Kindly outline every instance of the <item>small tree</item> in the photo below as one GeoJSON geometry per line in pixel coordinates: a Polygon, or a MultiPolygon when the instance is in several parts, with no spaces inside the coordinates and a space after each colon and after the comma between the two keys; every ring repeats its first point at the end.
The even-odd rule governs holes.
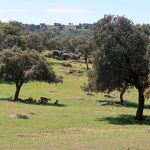
{"type": "Polygon", "coordinates": [[[120,93],[120,104],[123,105],[124,105],[124,99],[123,98],[124,94],[128,88],[129,86],[127,82],[125,82],[121,84],[120,87],[117,88],[117,89],[120,93]]]}
{"type": "Polygon", "coordinates": [[[51,66],[49,66],[49,65],[44,57],[41,57],[39,53],[33,50],[28,51],[30,50],[23,51],[20,49],[16,47],[11,48],[13,49],[7,49],[3,50],[0,54],[0,77],[1,79],[13,82],[15,82],[16,86],[16,90],[14,98],[14,100],[18,100],[20,90],[23,84],[24,83],[30,81],[41,81],[51,83],[57,83],[58,81],[56,76],[51,66]]]}
{"type": "Polygon", "coordinates": [[[76,50],[76,51],[81,53],[81,54],[84,58],[85,63],[86,65],[86,69],[89,70],[88,60],[89,56],[92,52],[92,47],[93,49],[92,43],[86,40],[85,41],[85,42],[79,45],[78,46],[76,50]]]}
{"type": "Polygon", "coordinates": [[[140,27],[137,28],[132,21],[124,17],[118,17],[120,16],[115,17],[107,14],[104,18],[97,22],[94,26],[93,35],[94,43],[97,47],[97,51],[95,52],[94,57],[93,69],[89,76],[89,82],[93,87],[96,91],[112,91],[118,88],[125,82],[135,87],[138,91],[139,97],[138,102],[138,106],[136,114],[136,119],[141,120],[143,119],[144,100],[144,90],[148,87],[149,61],[147,53],[148,52],[147,48],[148,40],[146,36],[140,29],[140,27]]]}

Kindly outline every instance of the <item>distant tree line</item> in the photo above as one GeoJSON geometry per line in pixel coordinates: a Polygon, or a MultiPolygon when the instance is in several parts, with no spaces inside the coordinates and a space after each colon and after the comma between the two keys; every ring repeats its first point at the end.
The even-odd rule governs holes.
{"type": "Polygon", "coordinates": [[[27,48],[37,50],[35,51],[41,52],[45,50],[52,50],[56,49],[61,50],[65,50],[70,52],[74,52],[78,49],[76,44],[80,44],[83,39],[83,38],[87,40],[91,37],[91,27],[85,27],[87,26],[91,26],[87,24],[80,24],[83,28],[78,29],[77,30],[76,25],[65,25],[63,29],[60,29],[59,26],[63,26],[59,23],[55,23],[54,25],[47,25],[43,23],[39,24],[40,25],[28,24],[24,24],[20,22],[14,21],[9,21],[11,22],[7,23],[0,22],[0,50],[1,50],[15,46],[19,47],[23,50],[27,48]],[[69,28],[72,26],[74,28],[69,28]]]}

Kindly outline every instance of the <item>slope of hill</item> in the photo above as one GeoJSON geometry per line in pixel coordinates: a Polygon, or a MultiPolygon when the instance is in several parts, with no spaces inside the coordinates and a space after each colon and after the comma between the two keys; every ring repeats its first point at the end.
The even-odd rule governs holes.
{"type": "MultiPolygon", "coordinates": [[[[81,90],[80,86],[87,81],[86,70],[84,64],[75,62],[72,62],[72,69],[77,70],[72,74],[65,74],[66,68],[61,65],[62,61],[51,59],[49,61],[53,66],[57,74],[64,76],[64,84],[50,85],[45,83],[33,82],[25,84],[22,89],[20,97],[23,98],[33,97],[35,100],[42,96],[50,98],[49,104],[45,105],[29,104],[0,100],[0,149],[5,150],[11,149],[14,150],[40,150],[44,149],[51,150],[76,150],[74,149],[83,150],[119,150],[128,148],[136,150],[149,150],[150,144],[149,139],[150,135],[148,129],[150,124],[150,120],[147,119],[143,122],[139,123],[133,119],[134,117],[136,109],[136,101],[137,97],[136,92],[134,89],[125,94],[126,104],[123,108],[117,103],[109,103],[112,105],[102,106],[96,100],[105,100],[109,102],[119,101],[118,94],[117,92],[111,93],[112,98],[105,97],[103,93],[96,94],[94,93],[95,96],[88,96],[81,90]],[[10,116],[17,114],[15,113],[24,113],[29,115],[29,119],[18,119],[10,116]],[[59,105],[52,105],[57,100],[59,100],[59,105]]],[[[6,98],[14,95],[15,84],[8,84],[3,82],[0,86],[0,98],[6,98]]],[[[150,115],[149,108],[149,101],[146,101],[145,115],[150,115]]]]}

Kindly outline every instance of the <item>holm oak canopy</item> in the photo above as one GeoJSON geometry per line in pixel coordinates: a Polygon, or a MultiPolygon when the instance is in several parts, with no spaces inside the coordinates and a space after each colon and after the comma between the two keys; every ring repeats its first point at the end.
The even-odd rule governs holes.
{"type": "Polygon", "coordinates": [[[14,98],[14,100],[18,100],[20,90],[23,84],[24,83],[30,81],[41,81],[51,83],[56,83],[60,81],[55,74],[52,68],[48,63],[46,59],[43,57],[37,52],[33,50],[27,50],[23,51],[17,47],[13,47],[12,49],[6,49],[0,52],[0,78],[7,81],[15,82],[16,86],[16,90],[14,98]]]}
{"type": "Polygon", "coordinates": [[[149,69],[149,58],[147,44],[148,46],[148,39],[146,35],[142,30],[142,26],[138,26],[134,25],[132,21],[124,17],[108,15],[105,15],[102,19],[95,23],[93,31],[93,41],[97,49],[94,55],[93,69],[89,75],[89,83],[93,88],[94,90],[99,91],[112,91],[118,88],[125,83],[129,84],[135,87],[138,91],[139,98],[138,99],[138,106],[136,114],[136,119],[141,120],[143,119],[144,97],[144,93],[145,89],[149,86],[148,81],[149,69]]]}

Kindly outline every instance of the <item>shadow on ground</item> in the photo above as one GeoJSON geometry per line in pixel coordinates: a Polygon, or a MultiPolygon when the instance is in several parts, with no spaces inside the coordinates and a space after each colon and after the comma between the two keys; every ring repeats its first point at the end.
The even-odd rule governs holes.
{"type": "MultiPolygon", "coordinates": [[[[100,105],[104,102],[106,102],[106,105],[110,105],[120,107],[134,108],[137,108],[137,103],[135,103],[132,101],[124,100],[124,105],[121,105],[119,101],[113,100],[97,100],[97,103],[101,104],[100,105]]],[[[145,103],[144,109],[150,109],[150,105],[146,105],[145,103]]]]}
{"type": "Polygon", "coordinates": [[[39,104],[38,100],[35,100],[31,102],[28,101],[28,99],[20,99],[17,101],[16,101],[11,98],[0,98],[0,101],[7,101],[15,103],[20,103],[32,105],[36,105],[39,106],[37,105],[46,106],[51,106],[60,107],[64,107],[68,106],[65,104],[57,103],[57,104],[54,102],[40,103],[39,104]]]}
{"type": "MultiPolygon", "coordinates": [[[[133,108],[137,108],[137,103],[132,102],[127,100],[124,101],[124,106],[127,107],[128,107],[131,108],[129,107],[133,108]]],[[[144,109],[150,109],[150,105],[145,104],[144,109]]]]}
{"type": "Polygon", "coordinates": [[[150,125],[150,116],[145,116],[143,121],[139,121],[134,118],[136,117],[132,115],[128,115],[125,114],[121,115],[120,115],[116,117],[109,117],[101,118],[97,118],[96,121],[104,121],[110,123],[108,124],[119,125],[150,125]]]}

